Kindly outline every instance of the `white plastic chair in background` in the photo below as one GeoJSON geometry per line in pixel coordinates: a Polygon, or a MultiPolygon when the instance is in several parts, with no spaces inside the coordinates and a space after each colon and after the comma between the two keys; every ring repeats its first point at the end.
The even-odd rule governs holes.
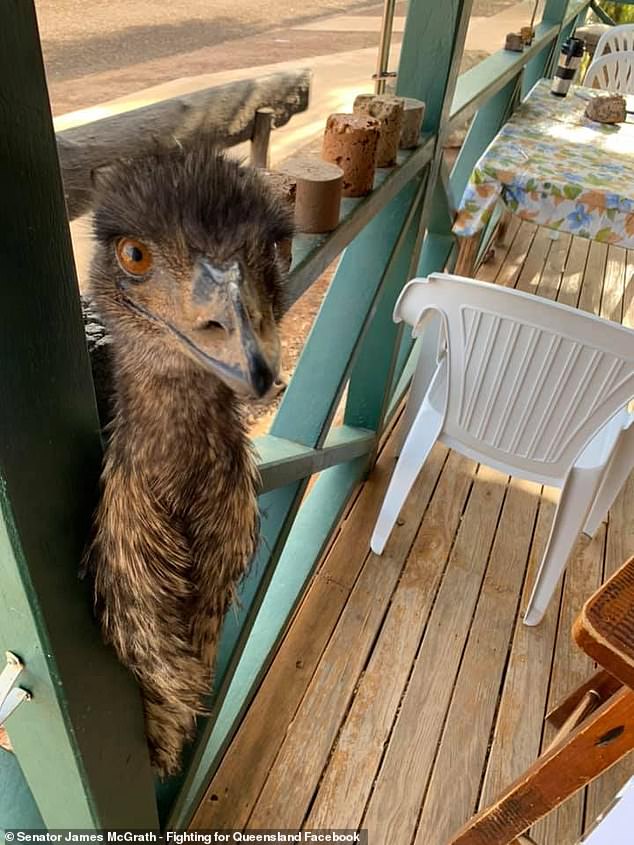
{"type": "Polygon", "coordinates": [[[395,307],[394,321],[407,321],[418,335],[428,318],[441,315],[442,340],[434,374],[428,379],[428,361],[421,361],[414,377],[407,416],[412,422],[387,491],[371,540],[372,551],[381,554],[408,494],[434,444],[439,441],[467,456],[503,472],[562,489],[548,543],[524,619],[525,625],[539,624],[580,531],[595,532],[634,465],[634,415],[628,414],[626,405],[634,395],[634,331],[609,321],[520,291],[446,274],[434,274],[426,279],[415,279],[406,285],[395,307]],[[427,369],[425,389],[419,375],[427,369]]]}
{"type": "Polygon", "coordinates": [[[593,59],[597,60],[605,54],[613,53],[621,51],[634,51],[634,24],[624,24],[611,27],[601,36],[597,44],[594,54],[593,59]]]}
{"type": "Polygon", "coordinates": [[[634,94],[634,50],[632,51],[621,51],[607,54],[593,61],[588,70],[583,83],[585,87],[603,89],[614,93],[627,94],[634,94]]]}

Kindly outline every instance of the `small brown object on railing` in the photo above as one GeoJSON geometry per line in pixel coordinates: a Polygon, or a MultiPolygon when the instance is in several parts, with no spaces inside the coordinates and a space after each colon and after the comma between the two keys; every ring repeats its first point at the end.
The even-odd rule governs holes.
{"type": "Polygon", "coordinates": [[[403,99],[392,95],[383,95],[360,94],[355,99],[353,107],[354,114],[364,114],[376,118],[380,124],[380,135],[377,154],[377,167],[389,167],[395,165],[399,147],[404,111],[403,99]]]}
{"type": "Polygon", "coordinates": [[[305,233],[325,233],[333,230],[338,225],[339,219],[343,178],[343,170],[336,165],[311,157],[296,157],[285,162],[282,167],[282,172],[296,180],[295,222],[298,230],[305,233]]]}
{"type": "Polygon", "coordinates": [[[412,149],[418,146],[420,142],[420,135],[425,113],[425,102],[414,98],[404,97],[403,100],[404,107],[403,122],[400,139],[400,147],[403,149],[412,149]]]}
{"type": "Polygon", "coordinates": [[[522,35],[519,33],[508,33],[506,36],[505,45],[504,49],[509,51],[518,52],[523,52],[524,48],[524,41],[522,35]]]}
{"type": "Polygon", "coordinates": [[[365,115],[332,114],[327,120],[322,148],[322,158],[326,161],[341,167],[343,171],[342,195],[348,197],[361,197],[372,191],[376,166],[378,145],[380,134],[380,124],[378,119],[365,115]]]}
{"type": "Polygon", "coordinates": [[[452,839],[450,845],[510,845],[537,821],[621,759],[634,748],[634,556],[616,572],[585,604],[573,627],[573,637],[585,653],[602,666],[602,670],[555,708],[548,718],[560,729],[554,741],[532,766],[507,788],[497,801],[472,818],[452,839]]]}
{"type": "MultiPolygon", "coordinates": [[[[278,194],[285,203],[287,203],[293,214],[295,209],[297,185],[296,180],[288,174],[277,171],[269,170],[263,170],[262,175],[270,185],[273,191],[278,194]]],[[[277,243],[277,253],[288,271],[292,262],[292,239],[285,239],[277,243]]]]}

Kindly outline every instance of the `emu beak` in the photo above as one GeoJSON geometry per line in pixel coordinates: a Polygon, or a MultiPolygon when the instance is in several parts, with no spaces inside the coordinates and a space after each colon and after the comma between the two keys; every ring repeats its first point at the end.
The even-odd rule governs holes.
{"type": "Polygon", "coordinates": [[[199,259],[194,276],[191,302],[194,330],[190,335],[198,359],[236,392],[249,394],[261,398],[269,391],[279,372],[279,340],[272,314],[261,315],[257,304],[244,282],[242,270],[236,260],[221,265],[212,263],[205,259],[199,259]]]}

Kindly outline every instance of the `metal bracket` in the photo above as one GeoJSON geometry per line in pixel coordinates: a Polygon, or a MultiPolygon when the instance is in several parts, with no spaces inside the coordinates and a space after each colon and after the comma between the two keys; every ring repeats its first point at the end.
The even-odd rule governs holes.
{"type": "Polygon", "coordinates": [[[24,668],[24,665],[16,655],[10,652],[6,652],[6,661],[5,666],[0,675],[0,726],[2,726],[7,719],[23,701],[31,699],[31,694],[26,690],[15,686],[16,681],[24,668]]]}

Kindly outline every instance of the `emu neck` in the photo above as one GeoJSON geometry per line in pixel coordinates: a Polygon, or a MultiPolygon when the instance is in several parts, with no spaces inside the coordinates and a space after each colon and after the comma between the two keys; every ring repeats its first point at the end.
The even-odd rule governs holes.
{"type": "Polygon", "coordinates": [[[149,354],[144,361],[120,352],[117,370],[117,411],[115,427],[120,446],[133,453],[136,460],[186,467],[208,461],[215,463],[248,448],[239,403],[234,394],[214,376],[189,360],[170,357],[166,362],[155,358],[154,366],[149,362],[149,354]]]}

